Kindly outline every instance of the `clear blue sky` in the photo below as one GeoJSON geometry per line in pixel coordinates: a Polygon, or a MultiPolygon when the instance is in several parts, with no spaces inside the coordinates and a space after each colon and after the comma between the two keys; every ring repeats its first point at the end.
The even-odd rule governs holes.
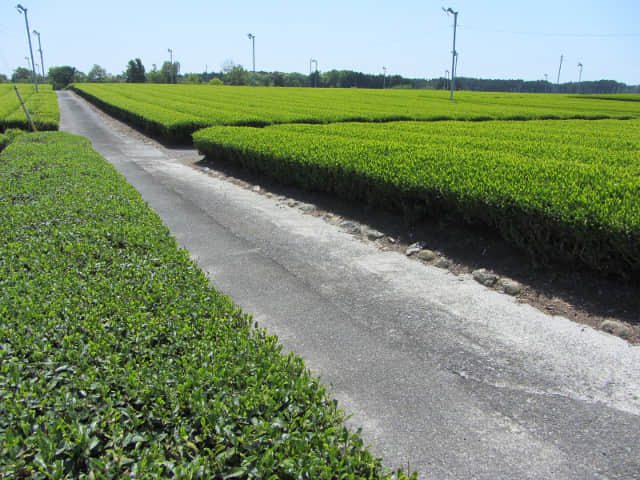
{"type": "MultiPolygon", "coordinates": [[[[564,55],[561,82],[578,80],[578,62],[584,64],[582,80],[614,79],[629,84],[640,84],[640,0],[598,1],[530,1],[526,2],[462,0],[449,1],[409,0],[379,2],[358,0],[291,1],[287,0],[222,2],[195,0],[184,2],[173,0],[134,1],[44,0],[0,0],[0,72],[9,76],[17,66],[27,66],[28,47],[24,18],[14,7],[19,3],[28,9],[30,28],[40,31],[45,67],[71,65],[86,73],[96,63],[115,75],[125,70],[128,59],[140,57],[147,70],[169,59],[168,47],[174,51],[174,58],[181,63],[181,72],[220,71],[223,63],[229,59],[251,70],[251,41],[246,37],[249,32],[256,34],[256,70],[309,73],[309,58],[318,59],[319,70],[348,69],[370,73],[381,73],[384,65],[389,73],[415,78],[441,77],[450,66],[453,18],[442,13],[441,6],[459,10],[457,44],[459,54],[458,75],[471,77],[536,80],[548,75],[550,81],[556,81],[560,57],[564,55]]],[[[35,51],[38,40],[33,36],[35,51]]]]}

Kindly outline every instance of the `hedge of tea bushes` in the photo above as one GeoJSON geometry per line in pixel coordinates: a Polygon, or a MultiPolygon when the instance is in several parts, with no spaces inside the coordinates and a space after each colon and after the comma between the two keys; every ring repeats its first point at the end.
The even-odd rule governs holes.
{"type": "Polygon", "coordinates": [[[263,128],[213,127],[194,133],[194,143],[201,152],[213,158],[231,160],[287,183],[397,210],[410,214],[451,215],[466,222],[485,225],[497,230],[509,241],[527,251],[540,262],[560,260],[620,277],[638,279],[640,270],[640,120],[561,121],[427,122],[398,122],[381,124],[345,123],[326,125],[280,125],[263,128]]]}
{"type": "Polygon", "coordinates": [[[495,120],[638,118],[640,114],[637,104],[630,102],[615,102],[583,96],[468,92],[456,92],[456,101],[450,102],[448,92],[420,90],[386,90],[244,87],[196,85],[140,84],[73,84],[73,90],[102,109],[149,134],[175,142],[190,143],[190,135],[197,130],[213,125],[246,126],[262,126],[287,123],[328,123],[352,121],[369,122],[387,122],[405,120],[429,121],[452,120],[470,121],[495,120]]]}
{"type": "Polygon", "coordinates": [[[282,354],[280,346],[225,296],[210,286],[206,277],[192,262],[140,196],[83,138],[62,133],[40,133],[17,136],[0,156],[0,478],[69,479],[171,478],[375,479],[391,477],[363,445],[361,438],[343,427],[343,414],[297,356],[282,354]]]}
{"type": "Polygon", "coordinates": [[[26,107],[29,112],[38,131],[44,131],[57,130],[59,125],[59,112],[56,94],[48,84],[39,85],[39,93],[35,94],[35,87],[30,84],[0,84],[0,134],[8,129],[14,129],[31,130],[31,127],[13,87],[17,86],[26,107]]]}

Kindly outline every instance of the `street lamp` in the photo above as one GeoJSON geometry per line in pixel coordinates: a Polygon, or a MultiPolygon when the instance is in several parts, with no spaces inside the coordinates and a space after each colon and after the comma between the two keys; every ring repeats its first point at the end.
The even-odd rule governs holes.
{"type": "Polygon", "coordinates": [[[43,54],[42,50],[41,45],[40,33],[38,31],[34,30],[33,29],[33,34],[37,35],[38,39],[39,51],[41,59],[41,63],[42,73],[43,78],[45,78],[45,72],[44,67],[43,54]]]}
{"type": "Polygon", "coordinates": [[[581,81],[582,72],[583,66],[581,62],[579,62],[577,66],[578,66],[579,70],[578,88],[578,93],[580,93],[581,81]]]}
{"type": "Polygon", "coordinates": [[[313,76],[313,87],[317,87],[317,83],[318,61],[315,59],[310,59],[310,76],[313,76]],[[313,75],[312,64],[314,64],[315,62],[315,71],[316,75],[314,77],[313,75]]]}
{"type": "Polygon", "coordinates": [[[545,79],[545,93],[549,92],[548,91],[548,74],[545,73],[544,75],[545,79]]]}
{"type": "Polygon", "coordinates": [[[386,89],[386,77],[387,67],[385,66],[382,67],[383,71],[383,89],[386,89]]]}
{"type": "Polygon", "coordinates": [[[37,75],[36,75],[34,58],[33,55],[32,45],[29,26],[28,22],[27,9],[20,4],[19,3],[16,7],[19,13],[24,13],[27,34],[31,58],[31,63],[33,74],[33,79],[35,88],[35,92],[38,93],[37,75]]]}
{"type": "Polygon", "coordinates": [[[255,35],[251,33],[246,34],[250,40],[252,40],[252,59],[253,70],[252,68],[253,74],[253,79],[252,83],[255,88],[255,35]]]}
{"type": "Polygon", "coordinates": [[[442,10],[447,14],[453,14],[454,18],[453,37],[452,63],[451,72],[451,87],[450,100],[453,100],[453,95],[455,88],[455,80],[456,60],[457,54],[455,46],[456,42],[457,17],[459,12],[454,11],[452,8],[446,8],[442,7],[442,10]]]}
{"type": "Polygon", "coordinates": [[[170,53],[170,67],[169,78],[170,82],[168,83],[173,83],[173,76],[174,78],[173,71],[173,50],[169,48],[168,49],[168,53],[170,53]]]}

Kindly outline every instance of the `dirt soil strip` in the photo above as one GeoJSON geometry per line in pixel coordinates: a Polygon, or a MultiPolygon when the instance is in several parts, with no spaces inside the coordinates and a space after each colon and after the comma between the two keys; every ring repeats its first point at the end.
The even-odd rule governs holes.
{"type": "MultiPolygon", "coordinates": [[[[640,470],[640,373],[640,349],[621,339],[559,316],[546,314],[522,302],[526,297],[557,296],[507,269],[501,270],[486,259],[499,258],[502,246],[484,232],[470,232],[447,225],[426,224],[409,229],[392,216],[344,205],[331,199],[282,190],[251,177],[243,177],[230,166],[203,159],[192,150],[168,148],[99,113],[67,91],[59,94],[63,130],[88,136],[101,154],[115,165],[140,192],[217,286],[279,338],[285,349],[295,350],[320,377],[350,416],[349,426],[363,429],[363,435],[389,466],[417,469],[422,478],[634,478],[640,470]],[[469,272],[483,267],[524,284],[520,299],[479,284],[469,272]],[[418,250],[409,258],[405,249],[419,240],[418,250]],[[466,253],[480,249],[479,257],[466,253]],[[433,249],[434,258],[422,253],[433,249]]],[[[548,271],[535,271],[534,279],[553,275],[548,271]]],[[[517,255],[505,248],[501,256],[517,255]]]]}

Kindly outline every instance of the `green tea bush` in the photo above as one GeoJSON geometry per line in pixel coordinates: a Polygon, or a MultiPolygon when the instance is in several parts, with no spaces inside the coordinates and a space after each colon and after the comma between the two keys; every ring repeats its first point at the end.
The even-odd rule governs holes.
{"type": "Polygon", "coordinates": [[[16,129],[8,129],[2,134],[0,134],[0,153],[5,148],[19,136],[24,133],[22,130],[16,129]]]}
{"type": "Polygon", "coordinates": [[[390,477],[363,445],[361,438],[343,427],[343,414],[297,356],[283,355],[275,339],[259,329],[228,298],[209,286],[207,278],[191,261],[139,195],[83,138],[61,133],[41,133],[20,135],[0,156],[0,478],[72,479],[170,478],[373,479],[390,477]]]}
{"type": "Polygon", "coordinates": [[[213,158],[232,160],[283,182],[401,211],[407,214],[451,215],[468,223],[483,224],[497,230],[508,240],[531,254],[539,262],[558,260],[593,269],[619,277],[639,279],[640,272],[640,122],[611,120],[589,121],[565,121],[427,122],[401,122],[380,124],[346,123],[327,125],[281,125],[258,129],[231,127],[213,127],[194,133],[194,143],[201,152],[213,158]]]}
{"type": "MultiPolygon", "coordinates": [[[[29,84],[19,84],[19,91],[37,129],[41,131],[57,130],[59,125],[59,112],[57,98],[50,85],[39,85],[39,94],[36,94],[34,86],[29,84]]],[[[28,120],[20,104],[12,84],[0,84],[0,133],[9,128],[32,130],[28,120]]]]}
{"type": "Polygon", "coordinates": [[[190,135],[197,130],[213,125],[246,126],[262,126],[287,123],[308,123],[317,124],[354,121],[365,122],[387,122],[405,120],[428,121],[453,120],[469,121],[500,120],[638,118],[640,111],[632,102],[615,102],[604,100],[585,100],[581,97],[561,95],[458,92],[455,102],[449,101],[447,91],[284,88],[227,86],[213,89],[206,85],[134,84],[73,84],[73,90],[106,111],[150,134],[183,143],[190,143],[190,135]]]}

